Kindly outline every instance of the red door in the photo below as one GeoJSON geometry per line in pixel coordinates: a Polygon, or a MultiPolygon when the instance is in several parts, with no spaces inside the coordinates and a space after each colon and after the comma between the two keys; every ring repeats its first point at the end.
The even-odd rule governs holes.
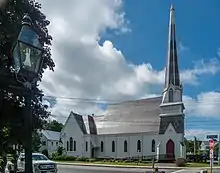
{"type": "Polygon", "coordinates": [[[167,142],[166,146],[166,150],[167,158],[171,158],[169,159],[174,158],[175,158],[175,154],[174,156],[175,152],[175,144],[174,143],[170,138],[167,142]]]}

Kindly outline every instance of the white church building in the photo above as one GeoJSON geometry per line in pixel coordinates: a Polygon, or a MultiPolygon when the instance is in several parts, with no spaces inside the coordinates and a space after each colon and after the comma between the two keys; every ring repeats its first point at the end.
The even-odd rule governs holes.
{"type": "Polygon", "coordinates": [[[94,158],[116,158],[149,157],[154,157],[158,160],[170,159],[173,160],[179,157],[185,157],[184,134],[184,105],[182,101],[182,94],[183,90],[179,73],[175,30],[174,13],[174,9],[171,5],[170,14],[168,50],[168,53],[164,86],[161,97],[157,97],[131,101],[126,101],[121,103],[108,105],[105,115],[95,116],[84,116],[71,112],[61,132],[61,138],[62,144],[66,151],[66,155],[71,156],[94,158]]]}

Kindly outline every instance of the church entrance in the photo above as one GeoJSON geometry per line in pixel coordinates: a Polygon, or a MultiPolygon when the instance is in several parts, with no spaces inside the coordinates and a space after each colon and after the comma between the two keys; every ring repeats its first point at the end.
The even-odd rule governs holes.
{"type": "Polygon", "coordinates": [[[174,159],[175,157],[175,146],[174,142],[170,139],[167,141],[166,148],[166,155],[168,156],[165,156],[169,159],[174,159]]]}

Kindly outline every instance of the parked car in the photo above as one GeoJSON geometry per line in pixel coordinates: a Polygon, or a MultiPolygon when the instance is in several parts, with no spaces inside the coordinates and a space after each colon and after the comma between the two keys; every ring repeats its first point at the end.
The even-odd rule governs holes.
{"type": "MultiPolygon", "coordinates": [[[[33,169],[33,173],[56,173],[58,172],[57,165],[56,163],[50,160],[44,155],[40,153],[33,153],[32,156],[33,169]]],[[[23,153],[22,152],[18,158],[17,162],[18,172],[24,172],[25,168],[25,154],[23,153]]]]}

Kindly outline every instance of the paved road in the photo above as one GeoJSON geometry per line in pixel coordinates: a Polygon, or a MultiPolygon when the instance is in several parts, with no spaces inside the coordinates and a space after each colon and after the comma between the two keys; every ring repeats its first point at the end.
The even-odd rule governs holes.
{"type": "MultiPolygon", "coordinates": [[[[120,168],[102,167],[84,166],[66,165],[58,165],[58,173],[144,173],[150,169],[133,168],[120,168]]],[[[185,168],[181,169],[164,169],[159,171],[165,171],[165,173],[200,173],[201,169],[199,168],[185,168]]],[[[220,173],[220,168],[217,169],[215,168],[212,173],[220,173]]]]}
{"type": "MultiPolygon", "coordinates": [[[[147,169],[129,168],[116,168],[104,167],[100,167],[82,166],[64,165],[58,165],[58,173],[144,173],[148,170],[147,169]]],[[[162,170],[165,171],[167,173],[175,173],[176,170],[172,170],[168,169],[170,170],[162,170]]],[[[192,172],[191,172],[189,173],[194,173],[192,172]]],[[[185,173],[184,171],[183,173],[185,173]]]]}
{"type": "MultiPolygon", "coordinates": [[[[172,173],[200,173],[201,169],[197,168],[199,169],[193,168],[194,169],[187,168],[189,169],[184,169],[175,171],[172,173]]],[[[213,172],[211,173],[220,173],[220,169],[213,169],[213,172]]],[[[210,171],[208,172],[210,173],[210,171]]]]}

